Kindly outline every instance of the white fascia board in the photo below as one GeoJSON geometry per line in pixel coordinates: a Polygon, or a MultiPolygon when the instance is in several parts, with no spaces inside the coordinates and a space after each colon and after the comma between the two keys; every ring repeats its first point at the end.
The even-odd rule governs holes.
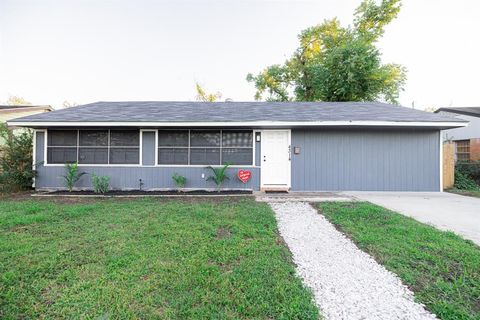
{"type": "Polygon", "coordinates": [[[463,127],[468,126],[468,122],[431,122],[417,121],[413,122],[391,121],[260,121],[238,122],[66,122],[46,121],[42,122],[30,121],[21,121],[17,122],[7,122],[9,126],[30,127],[82,127],[86,126],[91,127],[111,127],[115,126],[124,127],[140,127],[144,128],[153,127],[295,127],[350,126],[406,127],[463,127]]]}

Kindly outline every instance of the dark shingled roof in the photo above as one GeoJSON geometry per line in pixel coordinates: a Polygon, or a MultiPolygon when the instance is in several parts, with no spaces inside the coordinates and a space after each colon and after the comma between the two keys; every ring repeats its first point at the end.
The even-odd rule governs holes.
{"type": "Polygon", "coordinates": [[[407,122],[456,122],[461,125],[465,121],[432,113],[376,102],[237,102],[222,102],[214,103],[192,102],[135,101],[133,102],[99,102],[58,110],[52,112],[28,116],[9,121],[13,125],[17,122],[246,122],[269,121],[289,122],[332,121],[384,121],[407,122]]]}
{"type": "Polygon", "coordinates": [[[448,108],[441,108],[435,111],[435,113],[441,112],[441,111],[459,114],[467,115],[476,117],[480,117],[480,107],[450,107],[448,108]]]}
{"type": "Polygon", "coordinates": [[[0,111],[3,110],[11,111],[12,110],[17,110],[21,111],[21,109],[33,109],[31,108],[40,109],[53,110],[51,106],[47,105],[0,105],[0,111]]]}

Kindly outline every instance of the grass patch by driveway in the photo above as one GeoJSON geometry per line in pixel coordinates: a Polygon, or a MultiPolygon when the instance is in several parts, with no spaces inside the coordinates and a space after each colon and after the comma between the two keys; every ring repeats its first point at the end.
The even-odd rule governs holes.
{"type": "Polygon", "coordinates": [[[50,201],[0,201],[0,318],[101,318],[120,319],[137,318],[182,319],[193,318],[210,319],[214,318],[247,319],[317,319],[318,313],[311,296],[296,276],[288,251],[278,238],[276,222],[272,210],[265,204],[257,204],[253,200],[229,201],[163,201],[156,199],[142,199],[130,201],[108,200],[93,200],[89,203],[57,203],[50,201]]]}
{"type": "Polygon", "coordinates": [[[467,196],[475,197],[480,198],[480,191],[476,190],[466,190],[454,189],[450,189],[445,191],[457,194],[467,196]]]}
{"type": "Polygon", "coordinates": [[[471,242],[465,240],[450,232],[444,232],[379,206],[364,202],[352,202],[350,203],[320,203],[316,206],[329,220],[347,235],[363,250],[372,255],[375,259],[389,270],[397,274],[415,293],[417,301],[425,304],[428,309],[442,319],[480,319],[480,248],[471,242]]]}

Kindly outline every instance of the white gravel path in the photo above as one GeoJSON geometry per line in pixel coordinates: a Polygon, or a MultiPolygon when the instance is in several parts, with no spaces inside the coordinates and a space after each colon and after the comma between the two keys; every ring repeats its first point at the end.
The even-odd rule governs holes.
{"type": "Polygon", "coordinates": [[[326,319],[436,319],[434,315],[425,310],[422,305],[414,302],[413,294],[401,281],[398,277],[381,266],[371,257],[356,247],[354,243],[337,230],[324,216],[320,214],[308,203],[288,202],[286,203],[269,203],[276,213],[280,233],[283,237],[293,255],[294,262],[297,266],[297,272],[307,286],[312,289],[317,304],[326,319]]]}

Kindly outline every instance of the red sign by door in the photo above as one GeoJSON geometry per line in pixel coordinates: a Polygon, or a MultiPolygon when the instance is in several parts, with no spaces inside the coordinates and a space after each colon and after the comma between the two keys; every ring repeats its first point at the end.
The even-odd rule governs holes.
{"type": "Polygon", "coordinates": [[[251,176],[251,171],[247,170],[239,170],[238,173],[238,177],[243,183],[247,183],[251,176]]]}

